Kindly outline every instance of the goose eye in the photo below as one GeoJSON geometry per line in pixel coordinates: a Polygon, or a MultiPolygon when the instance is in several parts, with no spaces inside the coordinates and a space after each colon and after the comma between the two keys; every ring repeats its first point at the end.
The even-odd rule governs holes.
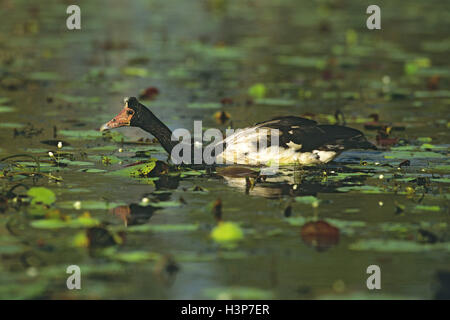
{"type": "Polygon", "coordinates": [[[133,115],[134,113],[134,111],[130,110],[128,110],[127,113],[129,115],[133,115]]]}

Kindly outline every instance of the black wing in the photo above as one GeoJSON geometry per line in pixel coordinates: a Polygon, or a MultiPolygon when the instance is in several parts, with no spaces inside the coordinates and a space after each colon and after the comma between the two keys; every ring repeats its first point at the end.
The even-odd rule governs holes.
{"type": "Polygon", "coordinates": [[[280,137],[279,146],[287,148],[289,143],[293,143],[302,147],[297,151],[302,152],[310,152],[313,150],[320,150],[335,151],[339,152],[348,149],[377,149],[374,145],[367,141],[363,133],[358,130],[344,126],[334,125],[317,125],[317,121],[292,116],[282,117],[259,123],[255,126],[262,128],[277,129],[280,131],[280,137]]]}

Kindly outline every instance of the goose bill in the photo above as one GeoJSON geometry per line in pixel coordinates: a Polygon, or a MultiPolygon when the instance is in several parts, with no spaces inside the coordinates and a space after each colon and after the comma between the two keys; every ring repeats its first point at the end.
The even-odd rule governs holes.
{"type": "Polygon", "coordinates": [[[104,124],[100,127],[100,131],[104,131],[120,127],[126,126],[130,126],[130,122],[133,115],[128,113],[129,108],[125,108],[120,111],[118,115],[108,122],[104,124]]]}

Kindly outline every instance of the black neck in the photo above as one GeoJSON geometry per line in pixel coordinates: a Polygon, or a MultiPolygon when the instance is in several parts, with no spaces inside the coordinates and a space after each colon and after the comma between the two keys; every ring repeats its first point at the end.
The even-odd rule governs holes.
{"type": "Polygon", "coordinates": [[[176,142],[171,140],[172,133],[170,129],[162,122],[149,110],[145,108],[146,111],[144,115],[142,115],[143,121],[140,127],[144,130],[152,134],[160,143],[165,150],[170,155],[174,146],[175,146],[176,142]]]}

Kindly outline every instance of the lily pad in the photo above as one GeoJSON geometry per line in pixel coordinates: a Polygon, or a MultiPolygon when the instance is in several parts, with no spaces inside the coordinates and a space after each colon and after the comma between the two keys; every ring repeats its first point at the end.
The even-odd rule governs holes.
{"type": "Polygon", "coordinates": [[[56,205],[57,207],[65,209],[91,210],[106,210],[114,208],[118,206],[125,205],[125,203],[121,202],[110,202],[90,200],[86,200],[84,201],[70,201],[58,202],[56,205]]]}
{"type": "Polygon", "coordinates": [[[96,139],[102,137],[102,133],[98,131],[94,130],[59,130],[58,133],[68,138],[69,139],[84,139],[89,140],[96,139]]]}
{"type": "Polygon", "coordinates": [[[249,287],[217,287],[213,288],[209,288],[204,290],[204,294],[207,298],[211,299],[226,300],[237,300],[241,299],[246,300],[264,300],[273,299],[274,295],[272,291],[257,288],[249,287]]]}
{"type": "Polygon", "coordinates": [[[41,81],[56,81],[61,79],[60,75],[56,73],[52,72],[32,72],[28,74],[28,79],[32,80],[41,81]]]}
{"type": "Polygon", "coordinates": [[[146,232],[150,231],[157,232],[177,232],[190,231],[194,231],[198,230],[199,226],[196,224],[144,224],[146,225],[132,226],[128,227],[126,230],[129,232],[146,232]]]}
{"type": "Polygon", "coordinates": [[[0,106],[0,113],[4,113],[13,112],[17,110],[13,107],[5,106],[0,106]]]}
{"type": "Polygon", "coordinates": [[[97,226],[101,223],[99,220],[86,216],[82,216],[75,219],[66,221],[58,219],[45,219],[33,221],[31,222],[31,226],[35,228],[46,229],[74,228],[85,228],[97,226]]]}
{"type": "Polygon", "coordinates": [[[266,93],[267,90],[265,85],[261,83],[256,83],[258,84],[255,84],[248,89],[248,93],[252,98],[257,99],[262,99],[265,97],[266,93]]]}
{"type": "Polygon", "coordinates": [[[44,204],[49,205],[53,204],[56,200],[56,197],[53,191],[44,187],[33,187],[28,190],[27,195],[31,197],[32,197],[32,204],[36,204],[40,203],[44,204]]]}
{"type": "Polygon", "coordinates": [[[295,197],[295,201],[304,204],[310,204],[308,205],[319,204],[320,202],[321,201],[317,198],[313,196],[302,196],[300,197],[295,197]]]}
{"type": "Polygon", "coordinates": [[[367,240],[361,240],[350,245],[349,248],[350,250],[361,251],[368,251],[391,252],[418,252],[435,250],[439,250],[450,251],[450,243],[446,242],[433,244],[425,244],[417,243],[412,241],[400,240],[369,239],[367,240]]]}
{"type": "Polygon", "coordinates": [[[160,254],[154,252],[140,251],[132,251],[130,252],[118,252],[114,253],[113,258],[116,260],[131,263],[145,262],[146,261],[158,260],[161,256],[160,254]]]}
{"type": "Polygon", "coordinates": [[[395,151],[385,152],[384,157],[386,159],[407,159],[428,158],[446,158],[446,156],[442,154],[434,152],[428,151],[421,152],[397,151],[395,151]]]}
{"type": "Polygon", "coordinates": [[[201,102],[197,102],[195,103],[190,103],[186,106],[189,108],[194,109],[216,109],[221,108],[221,104],[220,103],[212,102],[207,102],[199,103],[201,102]]]}
{"type": "Polygon", "coordinates": [[[11,129],[18,128],[16,129],[25,127],[25,125],[20,123],[0,123],[0,128],[11,129]]]}
{"type": "Polygon", "coordinates": [[[418,205],[414,207],[414,211],[426,211],[437,212],[441,210],[441,208],[439,206],[435,205],[418,205]]]}
{"type": "Polygon", "coordinates": [[[147,69],[136,67],[127,67],[121,70],[124,75],[131,76],[140,77],[144,78],[149,76],[149,73],[147,69]]]}
{"type": "Polygon", "coordinates": [[[223,242],[227,242],[238,241],[242,239],[244,235],[241,228],[236,224],[232,222],[221,222],[211,231],[211,236],[214,241],[222,243],[223,242]]]}
{"type": "Polygon", "coordinates": [[[337,191],[344,192],[356,191],[358,192],[370,194],[374,194],[385,193],[385,191],[379,187],[367,185],[362,185],[364,186],[352,186],[340,187],[336,189],[337,191]]]}

